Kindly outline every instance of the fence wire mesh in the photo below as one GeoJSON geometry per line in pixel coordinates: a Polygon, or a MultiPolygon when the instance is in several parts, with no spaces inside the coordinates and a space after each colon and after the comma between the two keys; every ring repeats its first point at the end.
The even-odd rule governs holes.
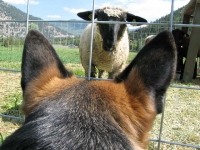
{"type": "MultiPolygon", "coordinates": [[[[21,126],[24,120],[23,116],[19,111],[22,99],[22,94],[20,86],[20,80],[21,76],[20,72],[21,66],[21,59],[25,37],[28,29],[37,29],[50,41],[55,48],[61,59],[69,69],[70,69],[79,77],[84,78],[84,71],[80,61],[78,47],[80,36],[81,29],[92,21],[72,21],[60,20],[56,21],[46,20],[0,20],[0,83],[1,87],[0,92],[0,139],[3,140],[8,135],[21,126]],[[80,30],[76,30],[79,25],[80,30]]],[[[185,85],[175,80],[168,90],[166,97],[165,111],[160,115],[158,115],[154,123],[154,125],[150,135],[150,143],[148,149],[182,149],[186,150],[193,149],[200,149],[200,99],[199,101],[200,93],[200,80],[198,79],[191,83],[191,85],[185,85]]],[[[200,25],[192,24],[186,25],[173,20],[173,5],[174,1],[172,0],[172,7],[170,19],[168,20],[150,23],[145,24],[152,27],[150,29],[140,28],[137,30],[129,31],[130,47],[130,54],[128,62],[134,58],[138,50],[142,48],[146,36],[151,35],[155,35],[161,31],[166,30],[170,30],[184,26],[193,27],[200,27],[200,25]]],[[[104,22],[102,21],[98,23],[114,23],[112,22],[104,22]]],[[[27,6],[27,17],[29,14],[27,6]]],[[[94,20],[91,22],[95,23],[98,22],[94,20]]],[[[101,81],[106,79],[97,79],[101,81]]],[[[94,5],[94,0],[93,1],[93,7],[94,5]]]]}

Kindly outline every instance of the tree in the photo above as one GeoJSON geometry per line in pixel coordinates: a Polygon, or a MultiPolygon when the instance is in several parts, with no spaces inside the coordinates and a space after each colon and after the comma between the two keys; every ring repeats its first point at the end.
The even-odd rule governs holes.
{"type": "Polygon", "coordinates": [[[4,42],[4,47],[7,47],[11,45],[12,47],[14,39],[13,38],[11,35],[10,37],[6,38],[4,42]]]}
{"type": "Polygon", "coordinates": [[[33,29],[38,30],[39,28],[37,24],[33,23],[31,23],[30,25],[29,23],[28,30],[29,30],[33,29]]]}

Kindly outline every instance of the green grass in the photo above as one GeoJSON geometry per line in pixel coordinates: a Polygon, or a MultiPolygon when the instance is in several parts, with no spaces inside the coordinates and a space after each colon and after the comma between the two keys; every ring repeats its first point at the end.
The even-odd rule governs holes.
{"type": "MultiPolygon", "coordinates": [[[[4,50],[1,45],[0,48],[0,68],[6,68],[11,69],[20,70],[21,66],[22,54],[23,47],[20,48],[20,51],[18,47],[17,48],[13,48],[13,50],[8,50],[4,48],[4,50]]],[[[80,64],[79,52],[78,49],[70,49],[65,47],[57,46],[55,48],[61,60],[66,64],[71,63],[76,64],[80,64]]]]}
{"type": "Polygon", "coordinates": [[[15,92],[14,94],[9,95],[5,97],[5,101],[6,101],[5,105],[2,106],[2,109],[7,111],[8,110],[19,110],[20,108],[22,98],[22,94],[20,93],[15,92]]]}
{"type": "MultiPolygon", "coordinates": [[[[19,49],[19,47],[13,47],[12,50],[10,50],[7,48],[0,46],[0,68],[4,68],[16,70],[20,70],[21,66],[22,52],[23,48],[22,45],[19,49]]],[[[77,49],[71,49],[64,46],[60,46],[56,45],[54,47],[62,62],[67,65],[69,64],[73,64],[78,65],[76,64],[81,64],[79,54],[79,50],[77,49]]],[[[132,59],[136,56],[137,53],[135,52],[130,52],[130,54],[128,58],[127,63],[130,63],[132,59]]],[[[76,75],[84,75],[83,70],[73,70],[76,75]]]]}

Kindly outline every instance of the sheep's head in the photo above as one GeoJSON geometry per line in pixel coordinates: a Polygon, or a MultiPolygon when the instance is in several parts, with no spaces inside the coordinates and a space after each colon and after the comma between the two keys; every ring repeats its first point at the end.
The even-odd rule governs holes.
{"type": "Polygon", "coordinates": [[[189,37],[189,35],[180,29],[175,29],[173,30],[172,31],[172,32],[176,45],[181,45],[182,43],[183,38],[185,37],[189,37]]]}
{"type": "MultiPolygon", "coordinates": [[[[105,51],[111,51],[109,52],[115,51],[117,41],[119,41],[123,35],[125,30],[126,30],[126,24],[120,24],[102,23],[98,23],[97,25],[99,29],[100,34],[102,38],[103,42],[102,46],[105,51]]],[[[102,7],[104,8],[97,9],[95,10],[95,14],[94,19],[96,19],[99,21],[109,21],[134,22],[147,22],[147,20],[138,16],[132,15],[134,14],[129,13],[123,9],[118,7],[102,7]]],[[[84,11],[86,12],[81,12],[77,14],[79,17],[83,19],[88,21],[92,19],[92,11],[84,11]]]]}

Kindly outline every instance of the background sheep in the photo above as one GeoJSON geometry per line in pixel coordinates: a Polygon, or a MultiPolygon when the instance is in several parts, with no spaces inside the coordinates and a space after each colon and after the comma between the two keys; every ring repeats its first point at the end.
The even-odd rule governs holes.
{"type": "Polygon", "coordinates": [[[150,35],[146,37],[144,41],[144,45],[147,45],[145,44],[149,43],[149,41],[153,39],[156,35],[150,35]]]}
{"type": "MultiPolygon", "coordinates": [[[[181,80],[183,75],[184,69],[183,57],[184,58],[188,57],[187,56],[188,48],[189,48],[190,38],[188,34],[183,31],[179,29],[176,29],[172,31],[172,33],[174,37],[177,49],[178,54],[177,57],[178,59],[177,68],[180,68],[181,74],[181,78],[180,76],[181,80]]],[[[197,64],[195,64],[194,75],[193,73],[193,78],[196,78],[197,74],[197,64]]],[[[197,55],[197,57],[200,57],[200,46],[199,44],[197,55]]]]}
{"type": "MultiPolygon", "coordinates": [[[[126,24],[110,24],[95,23],[94,26],[93,50],[92,56],[91,73],[90,77],[96,77],[96,69],[98,69],[98,77],[101,78],[104,71],[108,71],[109,77],[107,78],[113,78],[117,74],[124,68],[129,52],[129,42],[126,24]]],[[[95,14],[94,19],[96,19],[96,17],[98,21],[121,21],[126,22],[124,21],[133,22],[148,22],[143,18],[139,17],[129,13],[123,9],[118,7],[103,7],[95,10],[95,14]]],[[[85,76],[88,76],[89,58],[90,49],[91,29],[91,23],[84,30],[80,39],[80,43],[79,47],[81,63],[85,71],[85,76]]],[[[81,18],[85,20],[91,20],[92,16],[92,11],[87,11],[76,14],[81,18]]]]}

